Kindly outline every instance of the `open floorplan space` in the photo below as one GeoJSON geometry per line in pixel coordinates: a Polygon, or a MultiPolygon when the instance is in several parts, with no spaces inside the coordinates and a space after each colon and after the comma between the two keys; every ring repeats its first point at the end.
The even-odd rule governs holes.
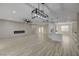
{"type": "Polygon", "coordinates": [[[79,28],[78,29],[79,21],[79,4],[77,3],[0,3],[0,56],[79,56],[79,38],[78,40],[79,34],[79,30],[78,32],[79,28]]]}

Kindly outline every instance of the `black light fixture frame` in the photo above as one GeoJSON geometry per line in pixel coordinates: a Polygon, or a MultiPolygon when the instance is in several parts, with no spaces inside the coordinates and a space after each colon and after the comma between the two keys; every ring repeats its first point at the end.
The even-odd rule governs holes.
{"type": "Polygon", "coordinates": [[[38,10],[40,9],[36,8],[32,11],[32,15],[33,13],[40,16],[44,18],[48,18],[48,15],[43,12],[45,11],[41,10],[38,10]]]}

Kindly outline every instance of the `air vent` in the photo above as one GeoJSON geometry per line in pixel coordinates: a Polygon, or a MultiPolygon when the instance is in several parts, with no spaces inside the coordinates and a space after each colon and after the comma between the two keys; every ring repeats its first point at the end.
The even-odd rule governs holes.
{"type": "Polygon", "coordinates": [[[19,31],[14,31],[14,34],[18,34],[25,33],[25,31],[23,30],[17,30],[19,31]]]}

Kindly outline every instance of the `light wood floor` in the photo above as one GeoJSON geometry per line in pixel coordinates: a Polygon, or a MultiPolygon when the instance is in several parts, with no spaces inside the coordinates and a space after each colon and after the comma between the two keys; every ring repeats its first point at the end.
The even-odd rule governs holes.
{"type": "Polygon", "coordinates": [[[64,56],[62,55],[67,56],[74,56],[79,55],[79,48],[78,44],[79,42],[75,40],[74,39],[76,38],[73,39],[72,35],[67,35],[69,34],[65,35],[62,35],[62,42],[57,42],[50,39],[49,39],[47,34],[43,34],[39,33],[37,34],[33,34],[24,36],[16,37],[5,39],[0,39],[0,55],[3,56],[64,56]]]}

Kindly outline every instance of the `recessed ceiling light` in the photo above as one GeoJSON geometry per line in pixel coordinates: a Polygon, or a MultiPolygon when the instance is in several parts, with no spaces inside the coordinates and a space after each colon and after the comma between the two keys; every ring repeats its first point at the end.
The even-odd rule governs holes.
{"type": "Polygon", "coordinates": [[[17,12],[14,10],[11,12],[14,14],[17,12]]]}

